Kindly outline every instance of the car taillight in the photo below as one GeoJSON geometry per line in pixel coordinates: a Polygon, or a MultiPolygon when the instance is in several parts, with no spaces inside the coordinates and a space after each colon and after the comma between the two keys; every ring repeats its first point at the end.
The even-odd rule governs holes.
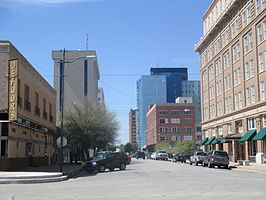
{"type": "Polygon", "coordinates": [[[216,158],[213,156],[210,158],[213,160],[216,158]]]}

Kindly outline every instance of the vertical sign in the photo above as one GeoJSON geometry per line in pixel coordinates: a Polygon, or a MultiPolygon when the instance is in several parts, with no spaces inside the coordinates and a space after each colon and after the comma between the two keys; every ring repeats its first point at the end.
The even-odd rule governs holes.
{"type": "Polygon", "coordinates": [[[12,121],[17,120],[17,111],[18,107],[17,103],[18,99],[18,90],[17,86],[18,82],[18,60],[10,60],[9,63],[9,92],[9,120],[12,121]]]}

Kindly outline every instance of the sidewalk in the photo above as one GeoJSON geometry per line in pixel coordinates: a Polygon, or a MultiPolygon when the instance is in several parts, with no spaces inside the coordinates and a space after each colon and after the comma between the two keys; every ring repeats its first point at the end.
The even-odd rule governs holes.
{"type": "Polygon", "coordinates": [[[238,170],[250,172],[258,173],[266,175],[266,164],[259,164],[253,163],[249,163],[249,166],[246,166],[240,165],[237,163],[235,163],[231,162],[229,166],[232,166],[233,170],[238,170]]]}
{"type": "Polygon", "coordinates": [[[15,171],[0,171],[0,184],[15,184],[36,183],[44,183],[62,181],[66,180],[78,174],[82,169],[81,165],[68,164],[64,164],[62,170],[63,168],[63,172],[60,172],[60,168],[59,165],[42,166],[38,167],[31,167],[23,170],[15,171]]]}

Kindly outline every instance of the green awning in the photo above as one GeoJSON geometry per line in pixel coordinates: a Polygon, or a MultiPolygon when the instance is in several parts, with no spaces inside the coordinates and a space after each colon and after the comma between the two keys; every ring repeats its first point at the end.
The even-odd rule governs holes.
{"type": "Polygon", "coordinates": [[[256,134],[256,129],[252,129],[254,130],[249,130],[240,140],[240,142],[248,141],[252,140],[252,139],[256,134]]]}
{"type": "Polygon", "coordinates": [[[210,142],[214,142],[212,141],[217,137],[213,136],[204,144],[206,145],[210,145],[212,143],[210,142]]]}
{"type": "Polygon", "coordinates": [[[219,144],[219,141],[216,139],[224,137],[222,135],[218,135],[217,138],[216,138],[210,143],[211,145],[215,144],[219,144]]]}
{"type": "Polygon", "coordinates": [[[208,141],[208,137],[205,138],[201,141],[199,145],[204,145],[204,143],[206,143],[208,141]]]}
{"type": "Polygon", "coordinates": [[[258,135],[257,133],[253,139],[252,138],[253,141],[258,140],[262,140],[266,139],[266,128],[262,128],[258,133],[258,135]]]}

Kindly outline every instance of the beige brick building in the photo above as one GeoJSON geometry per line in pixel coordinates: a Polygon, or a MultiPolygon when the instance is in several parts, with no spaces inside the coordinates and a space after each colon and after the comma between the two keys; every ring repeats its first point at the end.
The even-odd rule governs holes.
{"type": "Polygon", "coordinates": [[[34,68],[14,46],[8,41],[0,41],[0,152],[1,156],[0,161],[0,170],[11,170],[25,168],[30,165],[34,166],[50,164],[53,160],[53,155],[54,151],[53,147],[56,128],[55,121],[55,110],[56,92],[48,83],[34,68]]]}
{"type": "Polygon", "coordinates": [[[138,136],[137,132],[138,128],[137,127],[137,109],[135,108],[131,109],[130,108],[129,117],[129,142],[133,144],[136,144],[137,146],[137,134],[138,136]]]}
{"type": "MultiPolygon", "coordinates": [[[[202,132],[203,139],[201,143],[203,146],[204,150],[213,149],[222,149],[228,152],[232,161],[245,160],[256,161],[256,156],[260,152],[266,154],[266,132],[264,128],[266,125],[266,98],[265,94],[266,74],[266,0],[214,0],[203,17],[204,23],[204,34],[197,45],[195,47],[195,51],[199,52],[201,65],[200,70],[201,76],[202,132]]],[[[257,162],[261,162],[257,158],[257,162]]]]}

